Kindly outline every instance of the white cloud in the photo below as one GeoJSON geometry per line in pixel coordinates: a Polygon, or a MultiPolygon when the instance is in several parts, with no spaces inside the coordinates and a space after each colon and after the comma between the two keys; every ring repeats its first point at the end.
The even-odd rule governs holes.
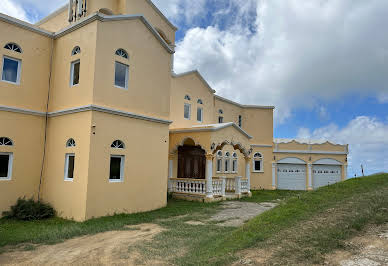
{"type": "Polygon", "coordinates": [[[27,15],[22,6],[18,4],[13,1],[9,0],[1,0],[0,3],[0,13],[3,13],[10,16],[17,18],[21,20],[28,21],[27,15]]]}
{"type": "MultiPolygon", "coordinates": [[[[365,1],[337,0],[326,1],[318,0],[307,1],[293,0],[271,0],[253,1],[229,0],[228,3],[234,3],[233,10],[221,9],[215,14],[214,24],[206,28],[193,28],[188,31],[183,40],[177,43],[176,64],[176,73],[196,68],[200,70],[219,94],[245,103],[272,104],[276,105],[276,117],[278,123],[289,116],[294,108],[299,107],[314,108],[321,100],[328,101],[342,97],[347,93],[375,95],[388,91],[388,77],[385,72],[388,67],[388,35],[381,33],[381,25],[388,25],[388,1],[384,0],[365,1]],[[253,24],[256,31],[250,31],[249,24],[244,20],[252,10],[251,5],[255,6],[257,17],[253,24]],[[230,12],[230,19],[218,19],[217,15],[225,17],[225,12],[230,12]],[[225,24],[229,25],[223,30],[225,24]]],[[[223,2],[219,0],[208,0],[208,2],[216,3],[223,2]]]]}
{"type": "Polygon", "coordinates": [[[359,116],[349,122],[346,126],[341,128],[334,124],[314,130],[312,133],[309,129],[303,128],[300,129],[297,138],[308,139],[328,140],[336,143],[349,144],[349,148],[350,152],[348,157],[349,163],[348,175],[353,177],[355,173],[359,176],[361,172],[361,164],[363,165],[367,174],[369,174],[383,171],[388,172],[388,121],[381,121],[373,117],[359,116]]]}

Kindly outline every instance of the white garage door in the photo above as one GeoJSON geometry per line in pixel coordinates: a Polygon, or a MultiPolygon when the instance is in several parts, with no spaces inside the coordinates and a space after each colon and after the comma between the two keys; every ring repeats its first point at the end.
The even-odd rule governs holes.
{"type": "Polygon", "coordinates": [[[314,165],[313,168],[313,185],[314,189],[324,186],[333,184],[341,181],[341,166],[335,165],[314,165]]]}
{"type": "Polygon", "coordinates": [[[297,164],[278,164],[277,170],[278,184],[278,189],[285,190],[306,190],[306,167],[305,165],[297,164]]]}

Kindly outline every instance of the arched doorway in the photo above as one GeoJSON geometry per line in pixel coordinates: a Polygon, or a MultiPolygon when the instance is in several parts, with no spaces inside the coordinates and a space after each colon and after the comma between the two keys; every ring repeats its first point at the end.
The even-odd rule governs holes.
{"type": "Polygon", "coordinates": [[[188,145],[183,145],[178,148],[178,178],[204,179],[205,179],[206,163],[205,150],[198,146],[188,145]]]}

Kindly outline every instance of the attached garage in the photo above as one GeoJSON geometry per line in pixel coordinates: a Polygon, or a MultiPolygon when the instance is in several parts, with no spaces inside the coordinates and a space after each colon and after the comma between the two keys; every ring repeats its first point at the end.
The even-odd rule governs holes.
{"type": "Polygon", "coordinates": [[[320,187],[330,185],[341,181],[342,173],[342,164],[339,162],[335,160],[331,159],[323,159],[316,161],[313,165],[313,188],[316,189],[320,187]]]}
{"type": "Polygon", "coordinates": [[[281,190],[306,190],[306,163],[298,158],[286,158],[277,162],[277,177],[278,183],[277,188],[281,190]]]}

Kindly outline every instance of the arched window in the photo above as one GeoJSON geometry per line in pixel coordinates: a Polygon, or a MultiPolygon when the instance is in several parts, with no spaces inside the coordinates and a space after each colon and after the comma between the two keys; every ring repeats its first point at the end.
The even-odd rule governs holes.
{"type": "Polygon", "coordinates": [[[238,169],[238,158],[237,153],[233,153],[232,158],[232,171],[233,173],[237,173],[238,169]]]}
{"type": "Polygon", "coordinates": [[[22,53],[22,50],[19,45],[18,45],[14,43],[8,43],[3,47],[6,49],[20,53],[22,53]]]}
{"type": "Polygon", "coordinates": [[[71,55],[73,56],[81,53],[81,50],[79,46],[77,46],[73,48],[71,55]]]}
{"type": "Polygon", "coordinates": [[[223,157],[222,151],[218,151],[217,154],[217,166],[216,164],[217,168],[216,169],[217,173],[221,173],[222,171],[222,155],[223,157]]]}
{"type": "Polygon", "coordinates": [[[225,157],[225,165],[224,172],[228,173],[229,171],[230,173],[230,153],[228,152],[226,152],[225,157]]]}
{"type": "Polygon", "coordinates": [[[198,99],[197,103],[199,104],[203,104],[203,101],[200,99],[198,99]]]}
{"type": "Polygon", "coordinates": [[[188,95],[185,95],[184,99],[190,101],[191,99],[192,98],[188,95]]]}
{"type": "Polygon", "coordinates": [[[111,144],[111,148],[122,149],[126,148],[125,147],[124,143],[120,140],[116,140],[111,144]]]}
{"type": "Polygon", "coordinates": [[[13,144],[12,140],[6,137],[0,137],[0,146],[13,146],[13,144]]]}
{"type": "Polygon", "coordinates": [[[253,159],[253,171],[256,172],[264,172],[263,169],[263,157],[261,153],[258,152],[254,154],[253,159]]]}
{"type": "Polygon", "coordinates": [[[72,138],[70,138],[66,143],[66,147],[75,147],[76,145],[76,143],[74,139],[72,138]]]}
{"type": "Polygon", "coordinates": [[[126,59],[130,58],[129,57],[128,54],[125,50],[120,48],[120,49],[117,50],[115,54],[118,56],[122,57],[126,59]]]}

